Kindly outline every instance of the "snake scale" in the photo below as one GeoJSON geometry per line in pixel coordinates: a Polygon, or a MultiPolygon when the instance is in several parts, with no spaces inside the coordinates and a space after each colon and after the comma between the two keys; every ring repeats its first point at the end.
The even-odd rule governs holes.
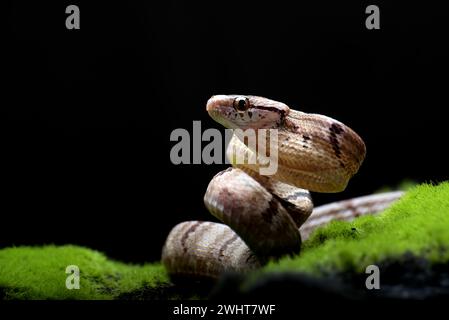
{"type": "MultiPolygon", "coordinates": [[[[217,95],[210,98],[206,107],[208,113],[215,121],[230,129],[276,129],[278,136],[276,148],[278,155],[278,168],[274,175],[261,175],[258,171],[260,164],[238,163],[231,161],[232,167],[218,173],[210,182],[204,197],[206,208],[223,223],[200,221],[181,222],[170,231],[162,251],[162,261],[172,279],[195,278],[215,279],[225,272],[246,272],[264,265],[270,259],[298,253],[302,242],[317,228],[335,219],[348,220],[360,215],[380,212],[401,196],[402,192],[393,192],[356,198],[329,204],[314,209],[310,192],[339,192],[344,190],[350,178],[357,172],[365,157],[366,151],[364,142],[352,129],[340,122],[324,115],[306,113],[290,109],[286,104],[257,96],[217,95]]],[[[234,134],[227,148],[227,156],[231,159],[234,152],[250,155],[257,152],[245,140],[234,134]]]]}

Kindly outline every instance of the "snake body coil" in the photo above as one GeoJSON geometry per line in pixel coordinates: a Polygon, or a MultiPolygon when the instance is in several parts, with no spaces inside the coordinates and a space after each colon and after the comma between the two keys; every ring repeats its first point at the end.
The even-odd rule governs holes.
{"type": "MultiPolygon", "coordinates": [[[[285,104],[261,97],[249,96],[221,95],[212,97],[207,104],[207,111],[214,120],[230,129],[277,129],[278,142],[275,146],[278,156],[278,170],[273,176],[259,175],[260,163],[234,163],[232,167],[217,174],[210,182],[204,197],[205,205],[212,214],[224,223],[193,221],[183,222],[174,227],[168,237],[162,251],[162,261],[172,278],[192,277],[216,278],[226,271],[243,272],[260,267],[271,258],[299,252],[301,243],[315,228],[335,219],[350,219],[358,215],[378,212],[402,195],[393,193],[350,200],[316,208],[312,215],[313,205],[309,190],[317,192],[338,192],[344,190],[349,180],[358,170],[365,156],[366,150],[362,139],[350,128],[329,117],[292,110],[285,104]]],[[[233,154],[254,155],[258,151],[247,144],[245,140],[235,134],[227,149],[228,158],[232,159],[233,154]]]]}

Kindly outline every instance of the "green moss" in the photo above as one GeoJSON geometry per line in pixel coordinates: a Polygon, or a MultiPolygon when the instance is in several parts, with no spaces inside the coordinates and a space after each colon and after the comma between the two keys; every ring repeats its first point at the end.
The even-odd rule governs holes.
{"type": "Polygon", "coordinates": [[[151,289],[168,283],[168,278],[164,269],[159,263],[143,265],[129,265],[107,259],[104,254],[86,248],[70,246],[18,247],[0,249],[0,298],[11,299],[113,299],[144,288],[151,289]],[[65,271],[68,265],[77,265],[80,270],[80,289],[67,290],[66,285],[66,279],[68,275],[65,271]]]}
{"type": "Polygon", "coordinates": [[[417,186],[409,190],[404,197],[380,215],[360,217],[351,222],[336,221],[316,231],[303,245],[303,249],[300,255],[290,258],[284,258],[279,261],[270,263],[261,271],[264,273],[290,271],[307,273],[319,276],[341,272],[352,272],[361,273],[365,271],[366,266],[397,257],[406,253],[410,253],[425,258],[432,262],[444,263],[449,261],[449,181],[436,186],[425,184],[417,186]]]}

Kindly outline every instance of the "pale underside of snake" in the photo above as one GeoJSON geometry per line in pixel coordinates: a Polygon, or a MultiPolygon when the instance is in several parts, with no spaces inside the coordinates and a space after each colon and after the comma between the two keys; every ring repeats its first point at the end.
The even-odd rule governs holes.
{"type": "MultiPolygon", "coordinates": [[[[309,114],[291,109],[283,103],[256,96],[218,95],[209,99],[206,109],[211,117],[226,128],[247,130],[276,129],[278,134],[277,149],[278,168],[274,175],[261,175],[258,171],[260,164],[234,163],[232,167],[219,173],[210,181],[204,199],[207,209],[225,224],[202,221],[187,221],[176,225],[169,234],[162,251],[162,261],[172,279],[187,278],[218,278],[223,272],[245,272],[261,267],[270,259],[299,253],[301,244],[317,228],[333,220],[351,220],[359,215],[379,213],[401,197],[402,192],[392,192],[361,197],[329,204],[313,209],[313,204],[309,190],[315,192],[339,192],[344,190],[349,180],[358,170],[365,157],[366,150],[363,140],[351,129],[337,120],[318,114],[309,114]]],[[[249,155],[256,153],[245,140],[235,134],[227,148],[228,159],[237,152],[249,155]]]]}

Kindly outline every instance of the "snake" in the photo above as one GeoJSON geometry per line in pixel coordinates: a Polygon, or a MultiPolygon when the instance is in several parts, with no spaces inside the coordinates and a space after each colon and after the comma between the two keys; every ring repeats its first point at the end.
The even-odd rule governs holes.
{"type": "Polygon", "coordinates": [[[217,279],[226,272],[244,273],[260,268],[273,259],[300,254],[302,243],[317,229],[334,220],[351,220],[358,216],[381,212],[402,196],[400,191],[369,195],[327,204],[314,208],[310,192],[334,193],[343,191],[352,177],[357,173],[366,156],[366,145],[357,133],[341,122],[324,115],[307,113],[292,109],[283,103],[263,97],[248,95],[214,95],[207,101],[206,110],[211,118],[234,133],[226,149],[227,157],[231,159],[231,167],[216,174],[209,183],[204,198],[205,208],[222,223],[206,221],[187,221],[177,224],[170,232],[163,246],[161,260],[173,282],[182,279],[217,279]],[[237,129],[257,132],[276,130],[278,143],[265,149],[266,155],[277,153],[277,171],[269,175],[260,174],[263,162],[235,161],[235,155],[254,156],[259,157],[258,147],[264,144],[251,145],[246,138],[235,133],[237,129]]]}

